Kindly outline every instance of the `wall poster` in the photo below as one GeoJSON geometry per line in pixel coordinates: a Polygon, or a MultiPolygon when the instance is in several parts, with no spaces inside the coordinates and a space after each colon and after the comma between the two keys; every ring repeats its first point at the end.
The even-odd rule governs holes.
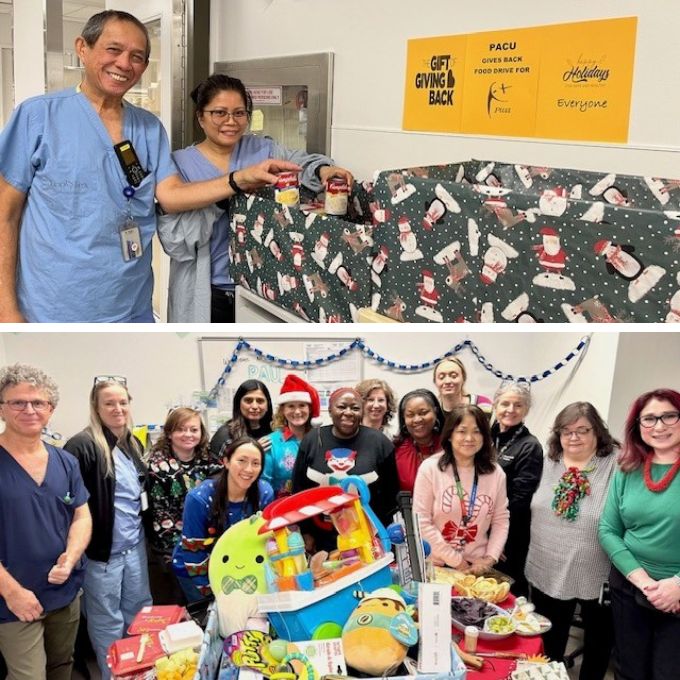
{"type": "Polygon", "coordinates": [[[611,19],[460,35],[408,40],[403,126],[405,130],[614,142],[627,143],[634,63],[637,17],[611,19]]]}

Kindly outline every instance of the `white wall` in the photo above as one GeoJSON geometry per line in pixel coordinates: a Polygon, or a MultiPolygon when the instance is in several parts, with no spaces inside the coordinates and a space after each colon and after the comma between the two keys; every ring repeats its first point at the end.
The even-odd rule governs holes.
{"type": "MultiPolygon", "coordinates": [[[[60,387],[62,399],[52,421],[53,428],[67,436],[81,429],[87,420],[87,398],[94,376],[99,374],[126,375],[134,399],[133,412],[137,423],[157,423],[163,420],[168,408],[180,395],[187,398],[201,386],[197,333],[162,332],[131,332],[65,333],[29,332],[0,334],[0,363],[26,362],[39,366],[52,375],[60,387]]],[[[354,326],[351,333],[340,331],[306,332],[297,327],[274,333],[250,332],[244,327],[238,331],[256,346],[265,342],[276,351],[276,337],[292,338],[300,342],[337,335],[339,341],[360,337],[378,353],[397,362],[418,363],[435,358],[466,338],[472,339],[483,354],[501,370],[516,374],[530,374],[551,367],[575,347],[581,337],[580,333],[527,331],[507,332],[440,332],[416,330],[408,327],[388,333],[374,332],[374,327],[354,326]]],[[[600,332],[593,335],[591,344],[580,365],[570,364],[555,375],[535,385],[533,391],[534,406],[526,422],[539,438],[544,438],[555,415],[563,406],[576,400],[590,400],[606,419],[609,415],[619,334],[600,332]]],[[[399,375],[381,368],[374,361],[364,360],[364,377],[384,377],[400,396],[414,387],[432,387],[431,371],[415,375],[399,375]]],[[[466,349],[460,356],[469,371],[469,390],[492,396],[500,381],[484,370],[466,349]]],[[[632,372],[629,365],[618,368],[631,374],[618,397],[631,400],[640,390],[645,373],[644,365],[638,362],[632,372]]],[[[642,352],[651,345],[654,334],[629,334],[627,352],[642,352]]],[[[663,371],[680,371],[680,351],[671,357],[664,357],[663,371]]],[[[222,363],[217,361],[212,374],[212,386],[221,373],[222,363]]],[[[229,357],[237,339],[234,333],[224,354],[229,357]]],[[[281,343],[278,353],[286,356],[291,343],[281,343]]],[[[278,386],[272,385],[274,395],[278,394],[278,386]]]]}
{"type": "Polygon", "coordinates": [[[676,332],[645,334],[641,341],[638,333],[622,333],[620,338],[612,392],[610,425],[615,431],[622,432],[627,412],[634,398],[644,392],[659,388],[669,388],[680,391],[680,335],[676,332]]]}
{"type": "Polygon", "coordinates": [[[438,0],[416,3],[409,0],[344,0],[340,3],[316,0],[212,0],[211,62],[327,51],[335,52],[335,71],[332,134],[332,154],[337,162],[352,169],[359,178],[368,178],[375,169],[450,162],[476,157],[516,162],[677,177],[680,127],[677,123],[680,93],[673,70],[680,61],[680,17],[676,0],[577,0],[570,2],[523,0],[489,0],[479,3],[438,0]],[[626,16],[639,17],[629,146],[593,145],[533,140],[401,132],[407,39],[626,16]]]}

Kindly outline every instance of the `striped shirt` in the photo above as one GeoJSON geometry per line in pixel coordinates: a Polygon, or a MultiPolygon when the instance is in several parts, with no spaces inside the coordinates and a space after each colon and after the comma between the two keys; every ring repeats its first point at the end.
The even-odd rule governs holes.
{"type": "Polygon", "coordinates": [[[578,516],[573,522],[557,516],[551,507],[555,488],[565,470],[563,460],[553,461],[546,457],[540,484],[531,502],[531,536],[525,571],[528,581],[550,597],[563,600],[574,599],[592,600],[598,598],[602,584],[607,578],[611,563],[598,541],[598,523],[607,495],[608,486],[616,466],[616,454],[611,454],[605,458],[594,457],[595,469],[587,475],[591,486],[590,494],[580,500],[578,516]]]}

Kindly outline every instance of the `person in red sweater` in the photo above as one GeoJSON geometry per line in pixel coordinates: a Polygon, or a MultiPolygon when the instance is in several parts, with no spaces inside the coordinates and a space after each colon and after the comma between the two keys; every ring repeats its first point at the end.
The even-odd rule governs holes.
{"type": "Polygon", "coordinates": [[[395,448],[395,454],[400,490],[412,493],[418,469],[423,461],[433,454],[441,451],[441,434],[444,424],[444,414],[435,395],[428,389],[417,389],[407,393],[401,400],[398,409],[399,431],[393,441],[395,448]]]}

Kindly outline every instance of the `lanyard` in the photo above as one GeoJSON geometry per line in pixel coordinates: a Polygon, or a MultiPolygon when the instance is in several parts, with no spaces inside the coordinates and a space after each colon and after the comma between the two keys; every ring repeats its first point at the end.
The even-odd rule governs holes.
{"type": "Polygon", "coordinates": [[[518,439],[520,435],[524,434],[525,429],[524,425],[520,425],[507,442],[503,446],[499,448],[500,438],[500,430],[495,442],[495,444],[498,452],[498,456],[502,455],[505,451],[509,449],[514,442],[518,439]]]}
{"type": "Polygon", "coordinates": [[[478,473],[476,467],[475,468],[474,477],[468,504],[466,512],[464,497],[464,492],[454,459],[452,462],[453,472],[456,485],[456,493],[459,499],[461,508],[461,518],[463,524],[466,528],[473,515],[474,511],[474,506],[476,498],[478,485],[478,473]]]}

